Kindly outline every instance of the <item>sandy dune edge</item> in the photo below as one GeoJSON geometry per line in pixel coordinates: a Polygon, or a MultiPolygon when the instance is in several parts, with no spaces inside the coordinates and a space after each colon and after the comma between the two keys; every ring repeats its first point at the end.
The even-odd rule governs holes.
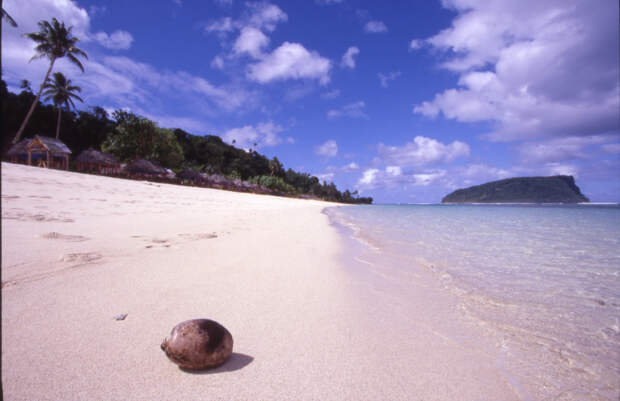
{"type": "Polygon", "coordinates": [[[90,176],[2,163],[2,381],[5,400],[105,400],[204,399],[238,400],[441,399],[516,399],[512,389],[494,367],[494,363],[430,332],[405,333],[389,314],[389,303],[383,298],[360,300],[360,287],[338,260],[342,240],[321,212],[325,203],[90,176]],[[223,323],[235,337],[235,354],[226,365],[204,374],[191,374],[180,370],[166,359],[158,345],[178,321],[198,317],[209,317],[223,323]],[[113,320],[114,315],[128,313],[124,321],[113,320]]]}

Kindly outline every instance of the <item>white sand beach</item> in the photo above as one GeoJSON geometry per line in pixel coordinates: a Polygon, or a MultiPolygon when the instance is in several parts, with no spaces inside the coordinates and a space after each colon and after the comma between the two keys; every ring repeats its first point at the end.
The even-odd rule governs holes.
{"type": "Polygon", "coordinates": [[[389,299],[365,290],[341,256],[343,239],[321,211],[328,203],[109,178],[2,163],[2,381],[4,400],[517,400],[521,398],[492,356],[436,331],[453,315],[442,315],[443,306],[432,302],[422,284],[413,315],[407,317],[420,323],[414,331],[391,311],[389,299]],[[195,318],[212,318],[227,327],[234,337],[234,354],[226,364],[212,371],[188,374],[169,361],[159,347],[162,340],[178,322],[195,318]],[[116,321],[113,316],[126,313],[126,320],[116,321]]]}

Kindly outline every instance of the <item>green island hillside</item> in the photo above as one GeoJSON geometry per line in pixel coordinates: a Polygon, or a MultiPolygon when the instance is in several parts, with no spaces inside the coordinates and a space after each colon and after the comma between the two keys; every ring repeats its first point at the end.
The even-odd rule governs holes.
{"type": "Polygon", "coordinates": [[[457,190],[449,194],[442,199],[442,203],[574,203],[589,202],[588,198],[583,195],[576,184],[573,176],[558,175],[547,177],[522,177],[505,179],[457,190]]]}

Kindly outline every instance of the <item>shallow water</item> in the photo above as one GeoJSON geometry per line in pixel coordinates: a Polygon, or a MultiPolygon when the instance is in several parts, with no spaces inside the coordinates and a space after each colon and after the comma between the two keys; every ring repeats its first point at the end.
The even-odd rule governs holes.
{"type": "Polygon", "coordinates": [[[442,290],[457,298],[459,313],[481,328],[499,355],[498,364],[522,391],[524,399],[591,400],[620,400],[620,208],[616,205],[576,205],[572,206],[542,205],[375,205],[369,206],[330,208],[327,212],[333,222],[350,229],[351,235],[366,247],[355,257],[384,279],[410,285],[402,278],[419,269],[432,272],[441,283],[442,290]]]}

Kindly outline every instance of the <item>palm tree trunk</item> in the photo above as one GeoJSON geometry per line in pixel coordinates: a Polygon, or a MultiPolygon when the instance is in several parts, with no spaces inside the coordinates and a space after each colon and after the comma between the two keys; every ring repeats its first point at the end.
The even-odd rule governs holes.
{"type": "Polygon", "coordinates": [[[57,120],[56,135],[56,139],[59,139],[59,133],[61,118],[61,109],[62,108],[58,107],[58,116],[57,120]]]}
{"type": "Polygon", "coordinates": [[[28,112],[15,137],[12,142],[14,144],[18,142],[24,130],[26,125],[29,120],[40,97],[51,72],[56,58],[51,58],[50,65],[48,69],[39,91],[28,112]]]}

